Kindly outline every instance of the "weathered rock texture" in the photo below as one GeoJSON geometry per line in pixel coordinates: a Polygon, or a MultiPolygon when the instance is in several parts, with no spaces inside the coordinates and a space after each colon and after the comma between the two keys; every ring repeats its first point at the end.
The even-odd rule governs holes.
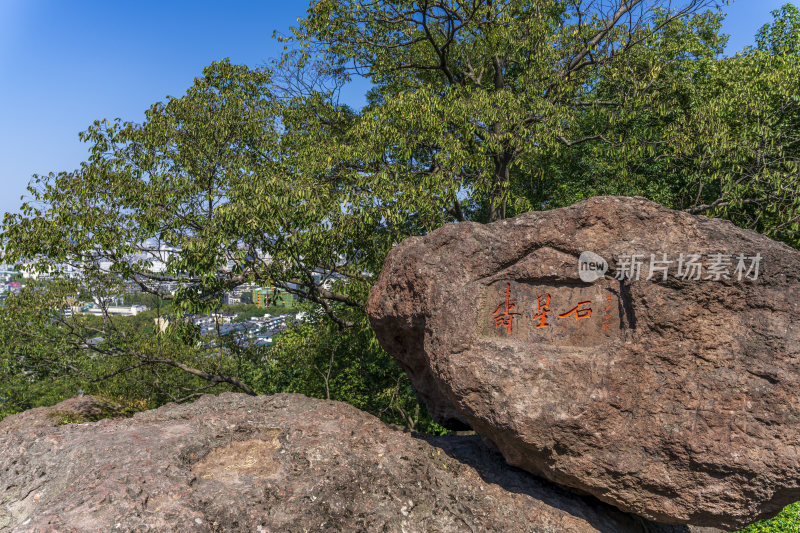
{"type": "Polygon", "coordinates": [[[530,213],[492,224],[452,223],[426,236],[407,239],[390,253],[368,303],[369,317],[382,345],[403,364],[434,416],[445,422],[464,421],[497,447],[510,464],[593,495],[624,510],[659,521],[733,528],[773,514],[800,497],[800,252],[724,221],[675,212],[641,198],[601,197],[558,210],[530,213]],[[664,282],[660,270],[648,281],[650,254],[661,260],[665,252],[674,261],[681,254],[703,254],[702,265],[714,263],[707,254],[731,255],[730,279],[677,280],[677,261],[664,282]],[[593,251],[610,262],[610,275],[588,284],[578,278],[578,259],[583,251],[593,251]],[[615,260],[634,253],[645,254],[640,281],[616,281],[615,260]],[[738,254],[761,257],[758,279],[737,278],[738,254]]]}
{"type": "Polygon", "coordinates": [[[0,422],[0,531],[153,531],[176,532],[236,531],[259,532],[341,531],[434,532],[493,531],[575,532],[688,532],[685,527],[654,524],[626,514],[591,497],[579,497],[505,464],[500,456],[486,448],[478,437],[444,437],[424,439],[391,429],[372,416],[343,403],[310,399],[299,394],[256,397],[227,393],[218,397],[206,396],[189,405],[169,405],[125,419],[59,426],[49,421],[47,411],[13,416],[0,422]]]}
{"type": "Polygon", "coordinates": [[[65,400],[54,406],[34,408],[4,419],[0,421],[0,431],[7,433],[22,431],[35,431],[38,427],[49,428],[55,425],[96,421],[103,419],[122,416],[122,407],[105,399],[89,395],[78,396],[65,400]]]}

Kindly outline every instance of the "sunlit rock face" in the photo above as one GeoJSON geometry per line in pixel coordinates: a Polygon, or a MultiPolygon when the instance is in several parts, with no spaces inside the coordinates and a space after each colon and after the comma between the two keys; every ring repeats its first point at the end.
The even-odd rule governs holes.
{"type": "Polygon", "coordinates": [[[800,252],[727,222],[670,210],[641,198],[596,197],[564,209],[529,213],[491,224],[451,223],[426,236],[407,239],[390,253],[368,302],[369,318],[383,347],[399,360],[435,417],[447,425],[470,426],[500,450],[509,463],[642,516],[665,522],[735,528],[778,512],[782,506],[800,499],[800,252]]]}
{"type": "Polygon", "coordinates": [[[0,420],[0,532],[76,531],[241,532],[403,532],[412,533],[477,531],[559,533],[687,533],[687,527],[655,524],[622,512],[593,498],[578,496],[508,465],[475,436],[422,437],[390,428],[375,417],[344,403],[312,399],[295,393],[256,397],[228,393],[203,397],[189,405],[172,404],[125,419],[108,419],[93,423],[58,425],[64,414],[95,414],[97,404],[91,400],[68,401],[51,408],[38,409],[0,420]]]}

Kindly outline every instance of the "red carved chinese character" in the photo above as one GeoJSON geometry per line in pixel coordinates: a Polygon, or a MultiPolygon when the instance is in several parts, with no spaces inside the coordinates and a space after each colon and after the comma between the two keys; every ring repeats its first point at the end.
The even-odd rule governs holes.
{"type": "Polygon", "coordinates": [[[612,295],[610,292],[607,297],[608,304],[604,310],[605,315],[604,316],[604,322],[602,326],[602,330],[610,330],[610,324],[611,314],[610,314],[612,307],[612,295]]]}
{"type": "Polygon", "coordinates": [[[511,298],[510,283],[507,283],[507,287],[505,293],[506,298],[504,303],[499,304],[493,315],[496,328],[500,328],[501,326],[505,326],[507,330],[507,333],[511,333],[513,320],[514,315],[518,315],[522,313],[512,312],[516,305],[516,300],[511,298]]]}
{"type": "Polygon", "coordinates": [[[537,297],[538,314],[533,317],[533,320],[538,320],[539,322],[536,326],[537,329],[547,327],[550,325],[547,322],[547,314],[550,310],[549,305],[551,297],[549,293],[545,293],[537,297]]]}
{"type": "Polygon", "coordinates": [[[559,315],[559,318],[566,318],[571,315],[575,313],[575,319],[578,320],[591,317],[592,309],[590,308],[581,309],[581,306],[592,303],[589,301],[585,301],[580,303],[574,308],[566,313],[559,315]]]}

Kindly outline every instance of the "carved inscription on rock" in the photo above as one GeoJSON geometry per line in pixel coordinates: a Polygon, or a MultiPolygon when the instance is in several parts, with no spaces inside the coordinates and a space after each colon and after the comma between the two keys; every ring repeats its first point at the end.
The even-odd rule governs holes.
{"type": "Polygon", "coordinates": [[[546,285],[510,281],[495,282],[486,288],[484,309],[481,314],[481,330],[485,336],[506,338],[539,344],[544,343],[566,346],[594,346],[609,342],[619,336],[620,324],[620,303],[617,289],[605,284],[587,285],[566,284],[546,285]]]}

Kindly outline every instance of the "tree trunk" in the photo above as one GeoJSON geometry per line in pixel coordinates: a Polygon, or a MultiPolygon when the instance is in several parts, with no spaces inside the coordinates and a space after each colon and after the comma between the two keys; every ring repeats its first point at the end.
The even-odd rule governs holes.
{"type": "Polygon", "coordinates": [[[510,179],[509,176],[509,164],[511,159],[511,155],[508,151],[495,156],[495,170],[493,178],[493,184],[489,199],[489,222],[494,222],[506,218],[507,194],[510,179]]]}

